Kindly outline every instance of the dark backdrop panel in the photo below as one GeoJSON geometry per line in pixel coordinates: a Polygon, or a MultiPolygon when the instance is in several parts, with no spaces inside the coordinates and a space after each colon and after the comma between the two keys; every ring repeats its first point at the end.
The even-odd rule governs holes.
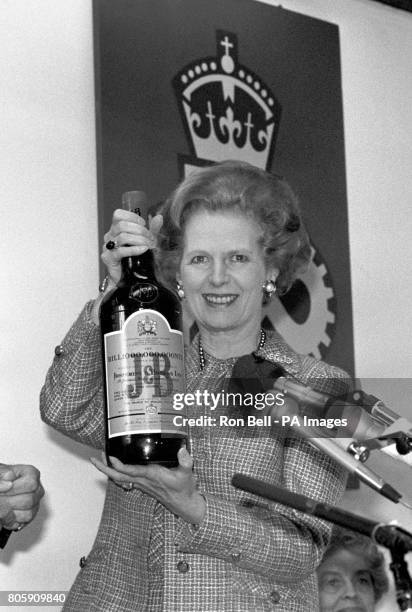
{"type": "Polygon", "coordinates": [[[353,372],[354,367],[342,105],[338,26],[250,0],[94,0],[99,207],[99,227],[101,238],[109,226],[113,209],[119,205],[121,192],[133,189],[145,189],[153,203],[163,199],[182,177],[179,156],[194,156],[184,124],[172,81],[189,63],[216,57],[216,32],[223,29],[237,37],[238,62],[263,80],[282,108],[273,154],[267,169],[285,176],[298,193],[315,250],[311,268],[295,291],[295,295],[272,306],[265,324],[275,326],[296,349],[325,359],[353,372]]]}

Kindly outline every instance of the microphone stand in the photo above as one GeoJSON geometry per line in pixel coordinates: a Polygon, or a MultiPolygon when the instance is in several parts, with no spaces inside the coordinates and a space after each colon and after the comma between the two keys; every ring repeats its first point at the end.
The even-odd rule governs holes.
{"type": "MultiPolygon", "coordinates": [[[[405,420],[383,404],[383,402],[374,396],[366,393],[358,389],[349,393],[346,397],[346,401],[352,402],[370,413],[374,420],[390,430],[400,422],[405,420]]],[[[395,443],[396,449],[399,455],[405,455],[412,452],[412,436],[409,432],[401,431],[390,431],[390,433],[379,436],[378,440],[391,440],[395,443]]],[[[410,432],[410,424],[405,421],[404,426],[409,427],[410,432]]]]}
{"type": "Polygon", "coordinates": [[[235,474],[232,478],[232,485],[237,488],[291,507],[305,513],[313,515],[333,523],[371,537],[375,543],[389,549],[392,560],[390,567],[394,577],[397,603],[401,611],[412,609],[412,580],[409,574],[407,564],[404,557],[408,552],[412,552],[412,534],[400,527],[393,525],[387,525],[369,520],[361,516],[342,510],[335,506],[323,503],[299,494],[293,493],[285,489],[242,474],[235,474]]]}
{"type": "Polygon", "coordinates": [[[396,597],[399,609],[403,611],[412,608],[412,583],[411,578],[408,572],[408,568],[404,556],[409,551],[399,550],[395,548],[390,548],[390,550],[392,561],[389,566],[393,574],[396,591],[396,597]]]}
{"type": "Polygon", "coordinates": [[[412,451],[412,437],[404,432],[397,432],[393,434],[384,435],[378,439],[381,440],[392,439],[395,443],[396,449],[399,455],[405,455],[412,451]]]}

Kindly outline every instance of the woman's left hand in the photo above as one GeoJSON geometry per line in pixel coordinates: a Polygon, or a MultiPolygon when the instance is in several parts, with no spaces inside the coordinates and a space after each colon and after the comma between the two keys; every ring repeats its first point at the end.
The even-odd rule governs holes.
{"type": "Polygon", "coordinates": [[[117,485],[122,486],[132,483],[134,488],[139,489],[157,500],[173,513],[189,523],[198,524],[203,520],[206,510],[206,503],[204,498],[199,492],[196,485],[196,479],[193,473],[193,460],[186,448],[182,447],[177,454],[179,467],[170,469],[154,464],[145,466],[124,464],[114,457],[109,457],[113,467],[108,467],[106,461],[102,462],[95,458],[90,459],[94,466],[114,481],[117,485]]]}

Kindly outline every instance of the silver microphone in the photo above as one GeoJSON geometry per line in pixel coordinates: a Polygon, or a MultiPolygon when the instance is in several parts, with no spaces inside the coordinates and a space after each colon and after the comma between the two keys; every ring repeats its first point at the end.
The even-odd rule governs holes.
{"type": "Polygon", "coordinates": [[[317,416],[332,419],[338,417],[343,424],[339,427],[335,427],[333,439],[338,445],[351,454],[357,459],[363,462],[367,460],[371,447],[380,448],[386,444],[377,440],[383,433],[385,428],[382,423],[378,423],[358,405],[354,405],[335,397],[317,391],[291,378],[280,377],[274,382],[274,387],[282,392],[285,397],[296,402],[296,408],[301,415],[310,413],[317,416]],[[365,445],[361,443],[374,438],[374,444],[365,445]]]}
{"type": "Polygon", "coordinates": [[[361,406],[378,422],[385,426],[383,434],[384,438],[381,450],[395,460],[406,464],[412,468],[412,423],[406,418],[401,416],[386,406],[384,402],[378,398],[372,395],[356,389],[352,394],[352,398],[356,404],[361,406]],[[403,433],[403,440],[400,445],[400,437],[403,433]],[[398,444],[392,444],[396,439],[398,444]]]}
{"type": "Polygon", "coordinates": [[[279,390],[286,396],[296,401],[301,415],[307,410],[314,414],[329,417],[338,416],[347,421],[347,425],[339,431],[334,438],[336,443],[360,461],[365,462],[368,458],[371,450],[379,450],[397,461],[412,467],[412,452],[400,453],[393,441],[399,436],[390,436],[402,432],[412,434],[412,423],[397,414],[386,406],[383,401],[360,390],[353,391],[349,396],[352,402],[345,401],[317,391],[291,378],[280,377],[274,382],[274,387],[279,390]]]}
{"type": "Polygon", "coordinates": [[[371,414],[373,418],[380,422],[391,431],[403,431],[412,433],[412,423],[386,406],[384,402],[378,398],[362,391],[357,390],[352,393],[353,400],[358,404],[362,406],[367,412],[371,414]]]}
{"type": "Polygon", "coordinates": [[[302,417],[301,412],[298,405],[294,399],[290,400],[286,394],[284,400],[284,405],[276,405],[271,408],[269,413],[273,423],[281,422],[288,425],[317,448],[332,458],[350,472],[355,474],[366,484],[378,492],[397,504],[402,495],[386,482],[378,475],[361,463],[356,459],[337,443],[337,438],[331,438],[323,437],[325,434],[315,427],[308,426],[301,423],[302,417]]]}

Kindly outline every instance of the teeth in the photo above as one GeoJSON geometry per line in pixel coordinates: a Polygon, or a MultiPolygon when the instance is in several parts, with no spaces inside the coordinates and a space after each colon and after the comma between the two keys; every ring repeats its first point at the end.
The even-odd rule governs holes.
{"type": "Polygon", "coordinates": [[[222,296],[212,295],[206,295],[204,296],[206,300],[206,301],[216,304],[227,304],[232,302],[236,299],[237,295],[226,295],[222,296]]]}

